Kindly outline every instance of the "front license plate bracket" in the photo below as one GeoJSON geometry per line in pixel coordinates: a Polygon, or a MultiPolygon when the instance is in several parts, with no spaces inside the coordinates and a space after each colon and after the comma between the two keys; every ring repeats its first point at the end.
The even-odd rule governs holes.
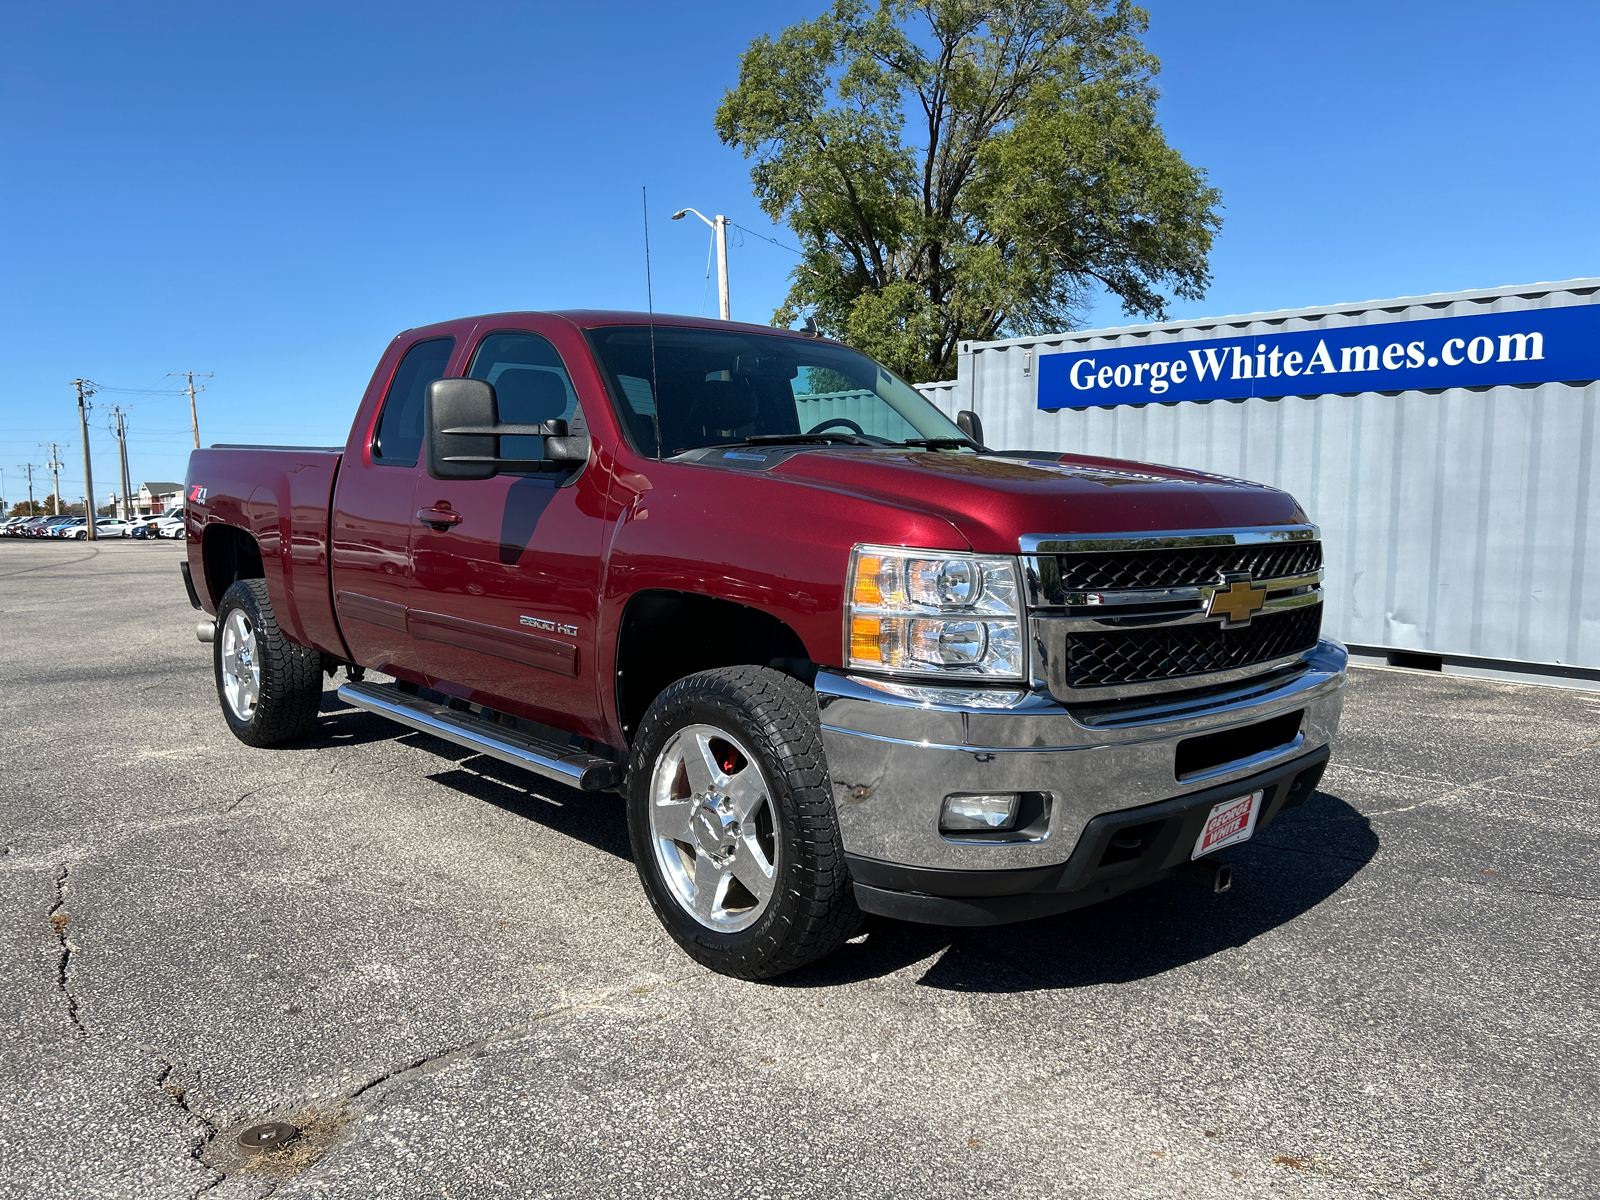
{"type": "Polygon", "coordinates": [[[1213,807],[1207,817],[1205,825],[1196,841],[1191,860],[1199,859],[1218,850],[1250,840],[1255,830],[1263,804],[1264,791],[1259,789],[1246,795],[1221,802],[1213,807]]]}

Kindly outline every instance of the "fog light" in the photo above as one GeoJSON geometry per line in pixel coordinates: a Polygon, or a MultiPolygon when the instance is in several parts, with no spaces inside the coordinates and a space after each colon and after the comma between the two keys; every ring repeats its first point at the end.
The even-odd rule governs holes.
{"type": "Polygon", "coordinates": [[[969,831],[1003,830],[1012,828],[1017,818],[1021,797],[1019,793],[987,793],[983,794],[951,794],[943,800],[939,829],[950,832],[969,831]]]}

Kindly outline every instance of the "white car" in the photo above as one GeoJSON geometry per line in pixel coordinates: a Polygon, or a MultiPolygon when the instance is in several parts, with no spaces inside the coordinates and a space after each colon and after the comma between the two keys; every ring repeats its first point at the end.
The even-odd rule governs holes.
{"type": "Polygon", "coordinates": [[[158,537],[177,539],[182,539],[185,535],[185,523],[181,515],[163,518],[155,523],[155,532],[158,537]]]}
{"type": "MultiPolygon", "coordinates": [[[[101,518],[96,521],[96,535],[101,538],[109,537],[126,538],[130,535],[133,525],[115,518],[101,518]]],[[[84,524],[71,529],[63,535],[78,540],[87,540],[87,529],[84,524]]]]}

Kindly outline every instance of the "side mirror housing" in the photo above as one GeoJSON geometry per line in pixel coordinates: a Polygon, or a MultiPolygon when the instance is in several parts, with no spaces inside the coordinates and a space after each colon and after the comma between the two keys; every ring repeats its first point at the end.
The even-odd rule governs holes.
{"type": "Polygon", "coordinates": [[[448,432],[463,428],[486,429],[498,424],[497,400],[493,386],[483,380],[448,378],[436,380],[429,384],[424,400],[427,472],[432,478],[443,480],[480,480],[497,475],[498,437],[490,433],[470,433],[448,432]]]}
{"type": "Polygon", "coordinates": [[[591,443],[587,436],[569,436],[567,422],[558,418],[543,424],[501,423],[499,417],[495,387],[483,380],[450,378],[432,381],[424,397],[427,473],[434,479],[481,480],[503,472],[556,472],[568,470],[587,461],[591,443]],[[544,459],[508,459],[500,456],[500,438],[507,436],[537,436],[544,439],[544,459]]]}
{"type": "Polygon", "coordinates": [[[980,446],[985,446],[981,418],[972,410],[961,410],[956,417],[956,424],[963,434],[980,446]]]}

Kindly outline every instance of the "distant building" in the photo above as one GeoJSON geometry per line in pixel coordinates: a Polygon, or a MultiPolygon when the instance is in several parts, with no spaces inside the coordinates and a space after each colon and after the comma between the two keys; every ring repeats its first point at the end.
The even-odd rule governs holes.
{"type": "Polygon", "coordinates": [[[141,517],[157,516],[170,511],[181,511],[183,484],[172,482],[143,482],[135,499],[135,513],[141,517]]]}

